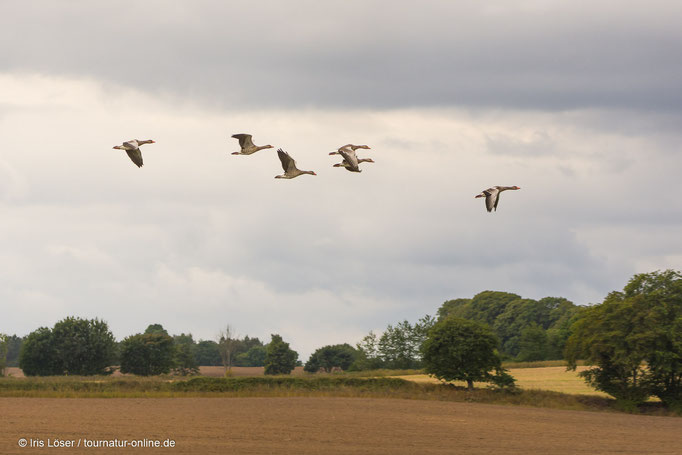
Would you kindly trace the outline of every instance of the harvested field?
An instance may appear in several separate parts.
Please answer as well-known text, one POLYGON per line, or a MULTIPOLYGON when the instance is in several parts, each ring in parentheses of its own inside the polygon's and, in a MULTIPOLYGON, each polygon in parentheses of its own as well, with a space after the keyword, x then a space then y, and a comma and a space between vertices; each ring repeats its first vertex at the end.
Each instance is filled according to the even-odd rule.
MULTIPOLYGON (((509 372, 516 380, 516 385, 521 388, 527 390, 546 390, 570 394, 592 395, 599 396, 608 397, 608 394, 596 390, 587 385, 583 379, 577 374, 589 368, 585 366, 578 366, 576 371, 566 371, 566 366, 557 366, 555 367, 529 368, 510 368, 509 372)), ((431 376, 422 374, 418 375, 414 375, 396 376, 408 380, 423 383, 439 383, 439 380, 431 376)), ((465 387, 467 383, 457 381, 452 383, 459 386, 465 387)), ((487 387, 486 383, 476 383, 475 387, 487 387)))
MULTIPOLYGON (((177 445, 171 453, 308 454, 454 454, 485 454, 492 453, 517 454, 539 453, 566 454, 679 454, 682 446, 682 419, 671 417, 634 416, 625 414, 551 410, 534 408, 415 400, 331 398, 186 398, 164 399, 84 399, 0 398, 3 420, 0 430, 0 453, 22 454, 47 451, 21 449, 16 442, 22 437, 45 441, 57 438, 77 441, 81 438, 96 440, 158 440, 173 439, 177 445)), ((93 448, 68 449, 63 453, 92 453, 93 448)))

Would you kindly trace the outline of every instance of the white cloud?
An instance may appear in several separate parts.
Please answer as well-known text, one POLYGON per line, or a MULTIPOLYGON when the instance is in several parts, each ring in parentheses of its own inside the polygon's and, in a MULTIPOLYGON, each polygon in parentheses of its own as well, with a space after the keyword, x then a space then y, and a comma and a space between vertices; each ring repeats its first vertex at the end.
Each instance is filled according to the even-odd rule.
POLYGON ((278 332, 305 354, 326 343, 358 341, 368 330, 433 313, 445 299, 470 296, 485 289, 506 290, 534 298, 558 294, 579 303, 593 302, 623 285, 633 273, 678 266, 682 245, 674 240, 682 222, 675 192, 661 191, 662 182, 675 183, 682 167, 682 158, 675 151, 681 135, 669 129, 622 130, 621 119, 635 125, 639 113, 613 110, 592 110, 551 113, 541 111, 434 109, 387 109, 326 110, 309 108, 253 110, 211 108, 173 96, 158 96, 89 79, 5 72, 0 82, 11 89, 1 94, 0 209, 4 215, 0 230, 0 299, 5 316, 0 321, 0 331, 24 334, 70 315, 104 318, 119 338, 144 330, 149 323, 161 322, 171 333, 192 332, 196 337, 211 338, 228 322, 240 333, 266 338, 278 332), (285 182, 272 178, 282 171, 273 149, 250 156, 231 156, 238 143, 228 136, 237 132, 252 132, 257 143, 284 147, 302 167, 319 173, 285 182), (326 153, 347 142, 366 143, 373 148, 364 153, 377 161, 355 174, 331 167, 337 160, 326 153), (485 187, 497 185, 521 185, 522 191, 503 193, 497 213, 489 214, 474 196, 485 187), (139 170, 113 145, 134 137, 158 141, 142 147, 146 166, 139 170))

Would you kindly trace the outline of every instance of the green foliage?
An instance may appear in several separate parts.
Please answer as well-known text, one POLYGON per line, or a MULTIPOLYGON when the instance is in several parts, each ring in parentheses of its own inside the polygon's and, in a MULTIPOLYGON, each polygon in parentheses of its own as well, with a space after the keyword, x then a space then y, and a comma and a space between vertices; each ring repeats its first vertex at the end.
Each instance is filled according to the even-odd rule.
POLYGON ((277 334, 271 334, 271 341, 266 347, 265 370, 266 375, 290 374, 296 366, 296 362, 298 358, 298 353, 289 348, 289 343, 284 342, 281 336, 277 334))
POLYGON ((199 373, 199 365, 196 359, 196 345, 191 334, 182 334, 173 336, 175 348, 175 364, 174 371, 179 374, 184 375, 193 375, 199 373))
POLYGON ((547 358, 547 341, 548 337, 546 331, 534 324, 523 329, 520 338, 520 350, 517 359, 520 361, 530 362, 543 360, 547 358))
POLYGON ((252 338, 247 335, 242 339, 236 339, 235 349, 233 355, 233 365, 236 366, 250 367, 255 366, 263 366, 264 364, 265 345, 256 337, 252 338), (253 348, 253 352, 249 353, 253 348))
POLYGON ((112 372, 110 368, 114 360, 116 345, 113 335, 105 322, 98 319, 89 320, 72 317, 68 317, 56 323, 52 331, 52 342, 56 352, 55 360, 63 374, 74 375, 95 375, 108 374, 112 372))
POLYGON ((97 319, 90 320, 68 317, 56 323, 53 329, 41 328, 28 335, 23 343, 20 355, 19 364, 26 375, 87 375, 108 374, 112 372, 110 368, 115 357, 116 349, 116 344, 113 336, 105 322, 97 319))
POLYGON ((158 333, 140 334, 130 336, 123 340, 121 344, 121 372, 145 376, 169 373, 171 369, 175 366, 175 348, 173 340, 170 336, 157 332, 158 333))
POLYGON ((439 379, 449 381, 463 380, 467 382, 469 389, 473 389, 473 382, 490 382, 501 387, 513 386, 515 380, 501 367, 501 359, 497 352, 498 340, 494 334, 487 325, 462 318, 448 317, 435 324, 428 333, 428 336, 422 347, 424 368, 427 373, 435 376, 439 379))
POLYGON ((322 370, 328 373, 335 368, 339 368, 343 370, 347 370, 357 357, 357 352, 353 347, 346 343, 342 344, 330 345, 317 349, 310 357, 304 367, 304 371, 314 373, 322 370))
POLYGON ((157 323, 158 324, 150 324, 146 329, 144 333, 145 334, 162 334, 168 336, 169 336, 168 332, 164 329, 162 325, 157 323))
POLYGON ((197 343, 195 353, 196 363, 201 366, 218 366, 222 364, 219 348, 217 342, 210 340, 202 340, 197 343))
POLYGON ((5 376, 5 370, 7 366, 8 338, 8 336, 0 333, 0 377, 5 376))
POLYGON ((516 294, 492 291, 484 291, 469 299, 458 299, 447 301, 438 309, 439 321, 449 316, 459 317, 485 323, 491 326, 501 342, 500 352, 505 357, 521 360, 529 356, 543 355, 539 360, 554 359, 562 359, 564 346, 569 335, 572 321, 579 310, 572 302, 560 297, 546 297, 538 301, 531 299, 524 299, 516 294), (522 344, 522 334, 528 329, 526 337, 522 344), (544 337, 545 345, 540 349, 539 344, 544 337), (535 347, 530 346, 535 342, 535 347))
POLYGON ((380 356, 378 348, 378 336, 371 330, 360 342, 356 344, 356 352, 357 350, 356 360, 349 369, 354 371, 371 370, 382 368, 384 364, 380 356))
POLYGON ((23 342, 23 338, 16 335, 10 335, 12 336, 7 336, 6 341, 7 345, 6 362, 6 367, 14 367, 18 366, 18 361, 21 348, 23 342))
POLYGON ((19 360, 19 365, 23 372, 27 376, 44 376, 61 374, 64 372, 57 363, 57 352, 53 342, 52 330, 46 327, 41 327, 28 335, 25 339, 21 349, 19 360))
POLYGON ((435 324, 435 319, 428 314, 412 325, 406 319, 395 326, 389 325, 379 338, 372 332, 356 345, 358 351, 356 361, 352 366, 352 370, 358 370, 382 368, 395 369, 421 368, 421 353, 420 348, 426 337, 427 331, 435 324))
POLYGON ((570 368, 575 369, 577 358, 583 358, 595 367, 581 373, 590 385, 615 397, 622 407, 629 409, 641 404, 651 395, 659 397, 663 403, 674 408, 682 407, 682 276, 678 271, 668 271, 634 275, 622 292, 611 292, 603 302, 581 313, 574 326, 566 347, 566 354, 570 368))
POLYGON ((236 357, 235 361, 235 365, 239 366, 250 367, 260 367, 265 365, 266 353, 266 347, 263 345, 256 345, 251 347, 248 351, 240 353, 236 357))

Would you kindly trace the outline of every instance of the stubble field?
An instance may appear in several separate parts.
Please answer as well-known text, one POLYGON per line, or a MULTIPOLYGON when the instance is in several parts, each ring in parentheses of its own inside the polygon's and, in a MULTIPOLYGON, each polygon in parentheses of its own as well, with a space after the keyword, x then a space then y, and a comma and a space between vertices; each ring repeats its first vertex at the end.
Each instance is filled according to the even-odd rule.
MULTIPOLYGON (((539 453, 566 454, 679 454, 682 446, 682 419, 597 412, 563 411, 523 407, 413 400, 293 397, 289 398, 233 398, 115 399, 0 398, 3 420, 0 429, 0 453, 49 453, 48 449, 21 448, 18 444, 20 438, 47 443, 56 439, 82 443, 80 449, 55 449, 62 453, 115 452, 83 447, 85 440, 174 440, 176 448, 155 448, 156 452, 188 453, 289 454, 485 454, 494 453, 515 454, 539 453)), ((142 451, 127 448, 126 453, 142 451)))

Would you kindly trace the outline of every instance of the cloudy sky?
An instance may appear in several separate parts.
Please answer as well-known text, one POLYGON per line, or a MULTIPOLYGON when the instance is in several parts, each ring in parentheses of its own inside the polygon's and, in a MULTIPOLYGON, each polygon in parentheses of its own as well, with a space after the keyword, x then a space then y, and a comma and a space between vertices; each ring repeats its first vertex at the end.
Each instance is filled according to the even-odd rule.
POLYGON ((526 297, 563 296, 580 305, 598 302, 637 273, 682 266, 682 208, 677 187, 682 173, 682 3, 675 1, 325 1, 126 1, 0 2, 0 332, 23 335, 71 315, 105 319, 119 340, 159 322, 171 333, 190 332, 197 338, 213 339, 227 323, 239 334, 268 338, 279 332, 304 358, 323 344, 358 341, 367 331, 434 313, 443 301, 490 289, 514 292, 526 297), (282 169, 273 149, 248 156, 229 155, 239 147, 230 134, 253 133, 255 143, 285 148, 303 168, 319 174, 290 180, 273 179, 282 169), (334 168, 328 152, 346 143, 370 144, 375 164, 365 164, 361 175, 334 168), (498 213, 488 214, 475 194, 492 185, 519 185, 523 190, 502 194, 498 213), (146 166, 138 170, 115 145, 132 138, 156 140, 142 148, 146 166))

